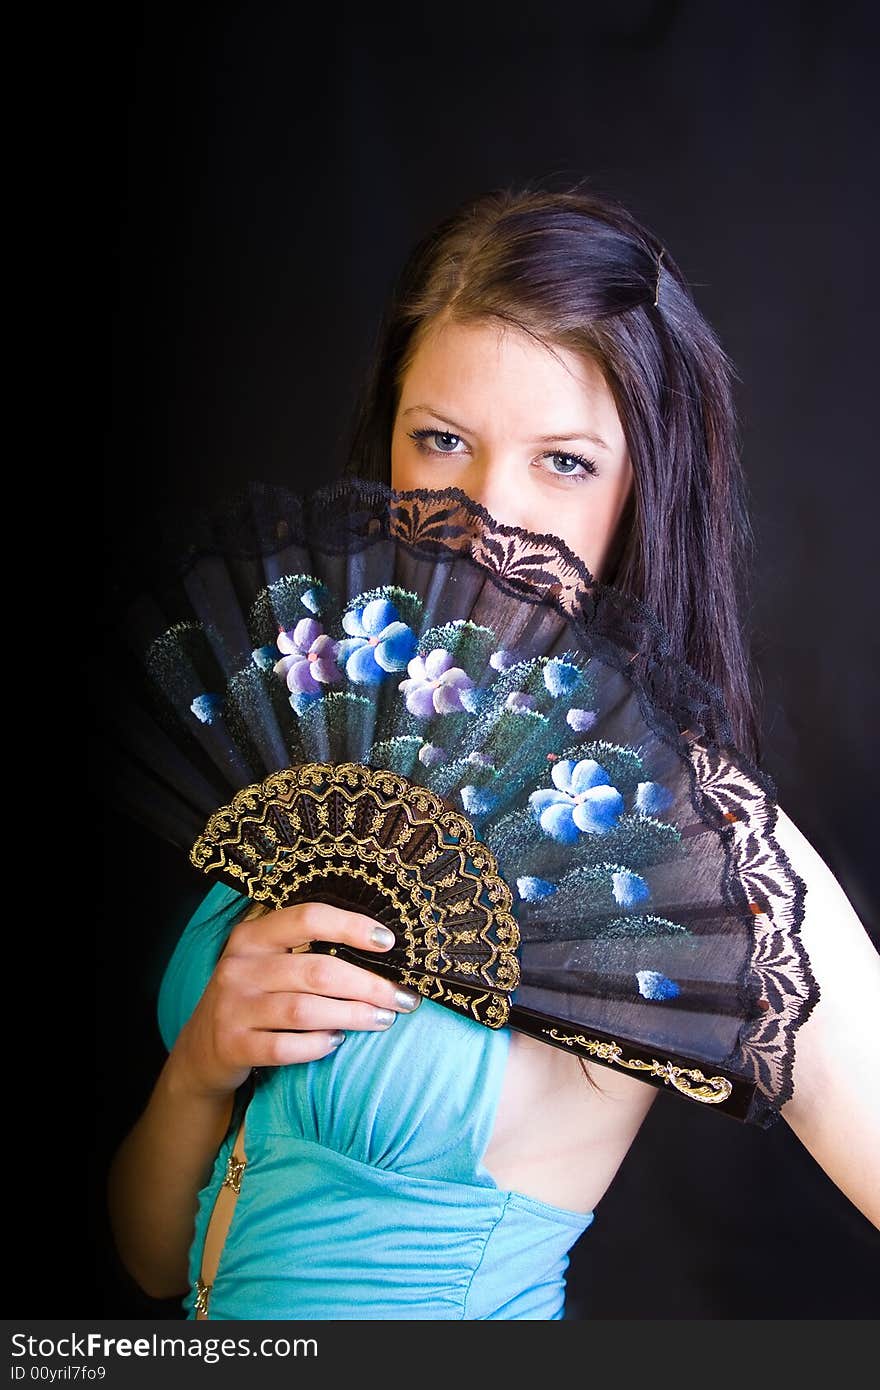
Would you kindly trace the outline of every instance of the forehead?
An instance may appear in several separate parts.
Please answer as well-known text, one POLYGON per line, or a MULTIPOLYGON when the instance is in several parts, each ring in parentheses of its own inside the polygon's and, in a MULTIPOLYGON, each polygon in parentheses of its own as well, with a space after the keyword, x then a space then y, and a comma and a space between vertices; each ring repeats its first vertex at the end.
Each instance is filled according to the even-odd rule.
POLYGON ((540 433, 595 429, 612 444, 622 442, 623 435, 613 397, 599 366, 590 356, 558 345, 546 346, 514 326, 482 321, 471 323, 447 322, 429 327, 419 340, 402 379, 399 412, 418 406, 430 406, 433 412, 446 413, 475 431, 490 433, 499 431, 540 433))

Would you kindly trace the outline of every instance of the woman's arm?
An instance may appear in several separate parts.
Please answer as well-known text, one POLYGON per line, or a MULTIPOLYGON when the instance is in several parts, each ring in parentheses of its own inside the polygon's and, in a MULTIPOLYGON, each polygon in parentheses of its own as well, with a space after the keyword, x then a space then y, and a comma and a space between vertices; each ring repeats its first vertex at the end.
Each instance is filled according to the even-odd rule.
POLYGON ((794 823, 780 810, 776 830, 778 841, 807 887, 801 936, 822 996, 795 1036, 794 1096, 781 1110, 782 1117, 835 1184, 874 1225, 880 1229, 880 1082, 878 1078, 878 1028, 880 1024, 880 956, 832 871, 794 823))
POLYGON ((144 1292, 154 1298, 171 1298, 188 1288, 188 1261, 197 1207, 197 1194, 207 1181, 231 1118, 235 1095, 234 1091, 223 1097, 199 1095, 187 1085, 173 1052, 167 1059, 145 1109, 116 1152, 108 1176, 108 1203, 114 1238, 123 1264, 144 1292))

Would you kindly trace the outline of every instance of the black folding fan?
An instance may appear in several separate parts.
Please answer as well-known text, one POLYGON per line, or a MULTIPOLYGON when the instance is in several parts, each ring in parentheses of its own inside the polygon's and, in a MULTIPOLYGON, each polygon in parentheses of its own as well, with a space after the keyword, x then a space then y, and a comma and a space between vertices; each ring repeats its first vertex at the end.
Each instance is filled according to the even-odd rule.
POLYGON ((460 489, 402 491, 347 478, 306 493, 254 482, 194 523, 189 545, 109 621, 99 693, 101 782, 114 804, 187 852, 193 865, 250 897, 280 907, 312 898, 365 913, 393 928, 397 945, 380 957, 336 944, 315 943, 493 1028, 506 1026, 765 1128, 791 1094, 794 1035, 819 996, 799 934, 805 890, 773 835, 778 803, 773 783, 734 747, 720 692, 669 654, 669 639, 645 604, 595 579, 561 539, 500 524, 460 489))

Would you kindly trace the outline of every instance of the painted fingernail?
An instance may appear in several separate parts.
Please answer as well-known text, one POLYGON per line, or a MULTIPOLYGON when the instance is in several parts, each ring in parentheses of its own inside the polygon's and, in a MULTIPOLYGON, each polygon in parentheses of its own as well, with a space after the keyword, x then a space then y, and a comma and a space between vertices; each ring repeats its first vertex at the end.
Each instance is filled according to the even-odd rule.
POLYGON ((340 1045, 344 1040, 346 1035, 344 1031, 338 1030, 332 1033, 330 1038, 331 1046, 336 1047, 340 1045))
POLYGON ((394 1022, 397 1016, 395 1011, 388 1009, 381 1008, 375 1010, 375 1021, 381 1027, 388 1027, 394 1022))
POLYGON ((371 939, 374 945, 389 947, 393 946, 395 942, 395 937, 393 932, 389 929, 383 926, 377 926, 372 930, 371 939))
POLYGON ((395 993, 395 1001, 397 1008, 403 1011, 412 1011, 420 1002, 420 996, 403 990, 397 990, 395 993))

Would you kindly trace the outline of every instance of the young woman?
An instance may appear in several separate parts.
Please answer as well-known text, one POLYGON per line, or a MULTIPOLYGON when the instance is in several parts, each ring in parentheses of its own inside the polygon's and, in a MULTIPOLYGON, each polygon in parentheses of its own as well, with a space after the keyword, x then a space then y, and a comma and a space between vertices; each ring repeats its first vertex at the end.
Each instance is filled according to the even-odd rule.
MULTIPOLYGON (((658 1090, 506 1029, 492 1032, 346 961, 307 952, 311 940, 333 940, 380 952, 391 944, 367 917, 314 903, 267 912, 218 884, 186 927, 163 978, 158 1015, 169 1055, 143 1113, 116 1153, 108 1184, 111 1215, 121 1258, 142 1288, 155 1298, 183 1294, 188 1316, 211 1318, 561 1319, 569 1250, 587 1229, 658 1090), (235 1103, 253 1068, 263 1068, 259 1108, 240 1113, 235 1103)), ((741 751, 757 761, 759 743, 740 610, 750 538, 727 359, 668 252, 620 206, 588 194, 491 192, 458 211, 415 248, 391 299, 353 435, 352 468, 401 489, 458 486, 501 522, 561 537, 597 577, 637 595, 656 611, 679 656, 722 689, 741 751)), ((797 1034, 793 1095, 780 1112, 825 1172, 875 1225, 880 1225, 880 1109, 868 1061, 875 1047, 868 1023, 880 1010, 880 958, 830 869, 782 811, 776 837, 808 889, 801 936, 822 996, 797 1034)))

